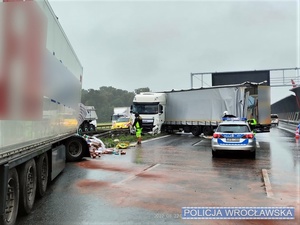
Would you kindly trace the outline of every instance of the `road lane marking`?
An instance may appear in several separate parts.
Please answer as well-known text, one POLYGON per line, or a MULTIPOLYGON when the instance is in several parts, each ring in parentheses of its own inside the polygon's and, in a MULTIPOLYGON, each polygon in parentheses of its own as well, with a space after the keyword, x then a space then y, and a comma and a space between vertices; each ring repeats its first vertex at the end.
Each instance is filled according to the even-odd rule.
POLYGON ((260 148, 260 145, 258 141, 256 142, 257 148, 260 148))
POLYGON ((150 139, 143 141, 142 142, 142 143, 146 143, 147 142, 161 139, 171 136, 172 135, 167 135, 163 136, 155 138, 150 139))
POLYGON ((134 179, 139 175, 151 170, 155 168, 161 164, 153 164, 149 166, 144 169, 141 172, 128 177, 122 180, 115 184, 117 185, 124 184, 126 182, 130 181, 134 179))
POLYGON ((295 133, 296 130, 292 130, 287 128, 279 127, 277 128, 287 131, 291 133, 295 133))
POLYGON ((200 140, 200 141, 195 142, 197 143, 192 144, 192 146, 195 146, 202 142, 204 140, 200 140))
POLYGON ((273 197, 274 193, 273 195, 271 184, 269 179, 267 170, 266 169, 262 169, 262 173, 264 181, 266 191, 267 195, 267 197, 273 197))

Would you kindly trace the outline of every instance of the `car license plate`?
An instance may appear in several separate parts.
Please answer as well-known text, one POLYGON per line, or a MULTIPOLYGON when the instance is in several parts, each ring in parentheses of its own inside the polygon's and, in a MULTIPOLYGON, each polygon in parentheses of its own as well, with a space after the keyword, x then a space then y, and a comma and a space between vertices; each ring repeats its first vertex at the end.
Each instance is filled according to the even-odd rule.
POLYGON ((226 141, 229 142, 238 142, 241 140, 238 138, 227 138, 226 141))

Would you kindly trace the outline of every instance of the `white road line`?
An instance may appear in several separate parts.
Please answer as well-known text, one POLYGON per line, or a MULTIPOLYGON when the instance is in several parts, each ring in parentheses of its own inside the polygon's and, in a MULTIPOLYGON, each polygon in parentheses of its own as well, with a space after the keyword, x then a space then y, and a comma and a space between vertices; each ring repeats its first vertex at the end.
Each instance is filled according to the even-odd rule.
MULTIPOLYGON (((167 135, 163 136, 155 138, 145 140, 143 141, 142 139, 142 143, 151 142, 149 141, 157 140, 171 136, 172 135, 167 135)), ((132 142, 134 143, 130 143, 130 147, 136 147, 136 142, 132 142)))
POLYGON ((157 140, 171 136, 172 135, 166 135, 164 136, 163 136, 155 138, 149 139, 141 142, 147 142, 155 140, 157 140))
POLYGON ((260 148, 260 145, 258 141, 256 142, 257 148, 260 148))
POLYGON ((262 169, 262 173, 265 185, 267 196, 268 197, 273 197, 274 193, 273 195, 271 184, 269 179, 267 170, 266 169, 262 169))
POLYGON ((296 130, 292 130, 287 128, 279 127, 277 128, 287 131, 291 133, 295 133, 296 130))

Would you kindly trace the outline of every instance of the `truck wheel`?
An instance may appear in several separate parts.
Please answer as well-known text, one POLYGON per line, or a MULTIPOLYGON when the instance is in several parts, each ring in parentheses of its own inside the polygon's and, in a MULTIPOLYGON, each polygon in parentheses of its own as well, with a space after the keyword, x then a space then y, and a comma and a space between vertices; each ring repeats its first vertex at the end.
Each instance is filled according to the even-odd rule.
POLYGON ((66 149, 66 158, 68 162, 72 162, 81 160, 83 156, 84 152, 84 150, 82 142, 79 138, 71 138, 69 139, 68 139, 65 145, 66 149))
POLYGON ((89 124, 86 122, 84 122, 83 126, 83 130, 84 132, 88 132, 89 130, 89 124))
POLYGON ((47 153, 44 153, 38 158, 37 163, 37 193, 38 197, 41 197, 45 195, 47 187, 48 182, 49 166, 47 153))
POLYGON ((198 126, 192 126, 192 127, 191 131, 194 136, 199 136, 201 132, 200 131, 200 127, 198 126))
POLYGON ((19 203, 19 182, 17 170, 13 168, 9 170, 8 174, 7 193, 6 200, 5 211, 3 215, 0 215, 0 225, 11 225, 15 224, 17 218, 19 203))
POLYGON ((24 215, 29 214, 33 207, 35 199, 37 183, 37 176, 36 165, 34 159, 31 159, 22 165, 19 171, 20 187, 20 213, 24 215))
POLYGON ((83 131, 81 127, 79 127, 78 132, 79 135, 82 135, 83 133, 83 131))
POLYGON ((166 132, 169 134, 174 134, 174 130, 173 130, 172 126, 168 126, 167 128, 166 126, 166 132))
POLYGON ((89 127, 89 131, 95 131, 96 130, 94 125, 92 124, 90 124, 89 127))
POLYGON ((206 136, 212 136, 214 132, 213 129, 213 127, 208 126, 204 126, 203 130, 203 134, 206 136))

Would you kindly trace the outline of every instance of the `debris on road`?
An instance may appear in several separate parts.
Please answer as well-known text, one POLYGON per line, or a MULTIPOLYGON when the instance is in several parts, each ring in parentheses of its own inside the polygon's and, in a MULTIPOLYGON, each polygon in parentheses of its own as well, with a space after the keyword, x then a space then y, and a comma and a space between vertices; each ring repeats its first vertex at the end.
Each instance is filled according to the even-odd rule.
POLYGON ((120 142, 117 138, 113 141, 117 143, 115 147, 116 148, 110 148, 108 149, 106 148, 104 143, 98 138, 94 136, 83 135, 84 140, 85 139, 89 146, 89 150, 91 158, 94 158, 101 157, 101 154, 107 154, 120 155, 124 155, 127 153, 121 149, 126 149, 130 147, 130 143, 127 141, 120 142))

